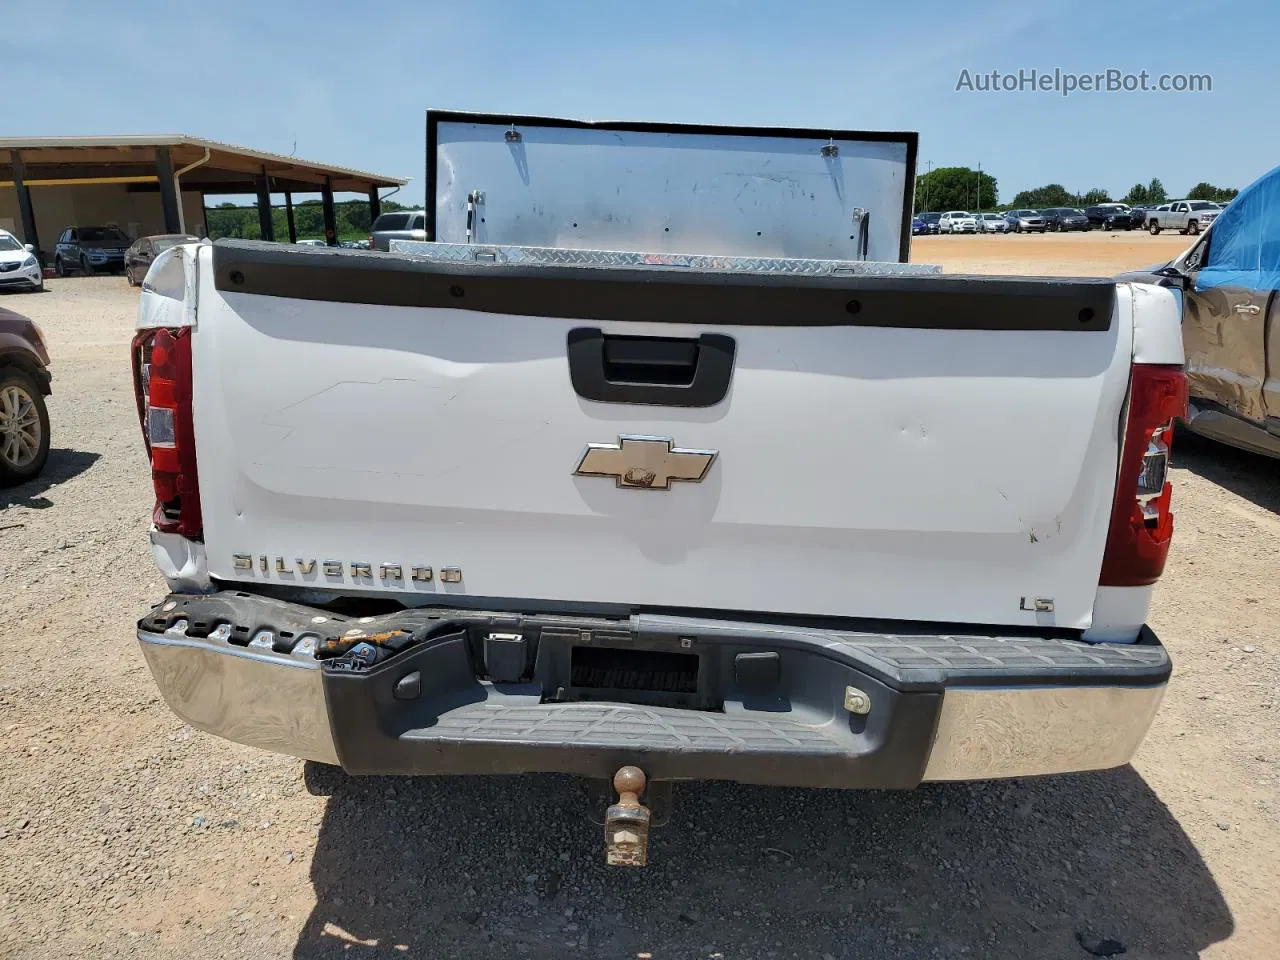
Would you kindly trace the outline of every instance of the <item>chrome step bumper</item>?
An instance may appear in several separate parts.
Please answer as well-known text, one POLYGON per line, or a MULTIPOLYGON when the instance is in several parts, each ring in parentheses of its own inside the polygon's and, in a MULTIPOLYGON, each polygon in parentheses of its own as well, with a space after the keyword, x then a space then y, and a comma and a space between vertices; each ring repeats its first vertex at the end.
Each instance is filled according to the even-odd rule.
POLYGON ((986 779, 1108 768, 1128 762, 1153 720, 1170 672, 1169 658, 1149 630, 1133 645, 1091 645, 1074 639, 918 633, 898 635, 647 615, 620 622, 588 617, 524 617, 468 611, 408 611, 358 622, 307 607, 231 593, 206 597, 172 597, 139 623, 139 640, 160 690, 175 713, 197 728, 249 746, 342 766, 352 773, 407 774, 565 772, 606 778, 623 763, 639 763, 652 779, 722 779, 778 785, 901 788, 932 780, 986 779), (624 646, 631 642, 697 654, 714 709, 691 709, 654 702, 582 701, 554 670, 581 642, 624 646), (495 624, 534 640, 523 677, 497 682, 485 676, 483 646, 475 641, 495 624), (777 654, 780 670, 776 688, 747 690, 734 665, 743 652, 777 654), (368 641, 398 634, 405 645, 362 666, 352 659, 368 641), (321 660, 312 652, 336 641, 347 652, 321 660))
POLYGON ((174 631, 155 633, 140 630, 138 635, 146 661, 165 700, 175 714, 196 728, 235 742, 269 751, 337 765, 338 761, 325 703, 320 661, 310 656, 296 656, 246 648, 219 639, 188 637, 174 631))

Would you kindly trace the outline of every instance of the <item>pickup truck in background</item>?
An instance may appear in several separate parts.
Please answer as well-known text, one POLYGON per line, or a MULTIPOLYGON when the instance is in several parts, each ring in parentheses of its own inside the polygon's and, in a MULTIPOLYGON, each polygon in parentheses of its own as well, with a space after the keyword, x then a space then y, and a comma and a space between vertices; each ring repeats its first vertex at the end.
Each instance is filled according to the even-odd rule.
POLYGON ((1164 229, 1175 229, 1184 234, 1196 235, 1213 222, 1221 211, 1221 207, 1217 203, 1201 200, 1179 200, 1159 205, 1146 211, 1144 221, 1147 229, 1153 235, 1157 235, 1164 229))
POLYGON ((1127 762, 1149 727, 1169 678, 1170 660, 1145 620, 1172 536, 1169 442, 1186 404, 1177 296, 1156 286, 1086 279, 944 276, 909 259, 915 135, 575 122, 430 112, 426 242, 393 242, 391 254, 226 241, 165 251, 146 277, 133 353, 134 379, 157 499, 150 546, 172 592, 138 621, 139 642, 166 702, 192 726, 246 744, 368 774, 567 772, 614 784, 620 798, 605 811, 608 862, 644 864, 651 808, 673 781, 710 779, 819 787, 911 788, 924 781, 1014 777, 1113 767, 1127 762))

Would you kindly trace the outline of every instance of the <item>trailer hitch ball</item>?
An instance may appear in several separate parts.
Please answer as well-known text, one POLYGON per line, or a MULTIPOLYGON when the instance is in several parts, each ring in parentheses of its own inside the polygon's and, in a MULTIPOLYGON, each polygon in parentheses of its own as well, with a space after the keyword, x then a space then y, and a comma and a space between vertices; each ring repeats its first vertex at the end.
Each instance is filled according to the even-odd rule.
POLYGON ((608 865, 640 867, 647 865, 647 850, 651 816, 649 809, 640 803, 639 798, 646 786, 646 775, 636 766, 624 766, 614 774, 613 785, 619 797, 618 802, 608 807, 605 819, 606 861, 608 865))

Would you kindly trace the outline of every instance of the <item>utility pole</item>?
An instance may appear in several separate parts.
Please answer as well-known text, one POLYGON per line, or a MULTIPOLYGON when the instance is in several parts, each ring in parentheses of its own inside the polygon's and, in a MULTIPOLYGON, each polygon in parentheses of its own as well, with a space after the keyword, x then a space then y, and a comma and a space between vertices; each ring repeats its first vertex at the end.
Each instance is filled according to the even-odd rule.
POLYGON ((982 182, 981 161, 978 164, 977 188, 976 211, 974 212, 981 212, 981 192, 982 182))
POLYGON ((928 195, 931 178, 927 175, 931 173, 932 161, 927 161, 927 170, 925 184, 925 193, 924 202, 925 212, 930 210, 928 195))

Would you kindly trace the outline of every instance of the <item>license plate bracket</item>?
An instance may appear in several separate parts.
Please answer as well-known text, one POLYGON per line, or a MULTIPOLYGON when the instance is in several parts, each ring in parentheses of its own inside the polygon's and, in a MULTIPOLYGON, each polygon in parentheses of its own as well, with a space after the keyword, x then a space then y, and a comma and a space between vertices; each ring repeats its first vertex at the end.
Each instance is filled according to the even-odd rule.
POLYGON ((712 658, 707 657, 694 638, 666 639, 642 639, 622 630, 591 631, 583 630, 560 630, 544 628, 538 643, 536 678, 543 684, 543 702, 601 701, 705 710, 721 709, 723 701, 712 658))

